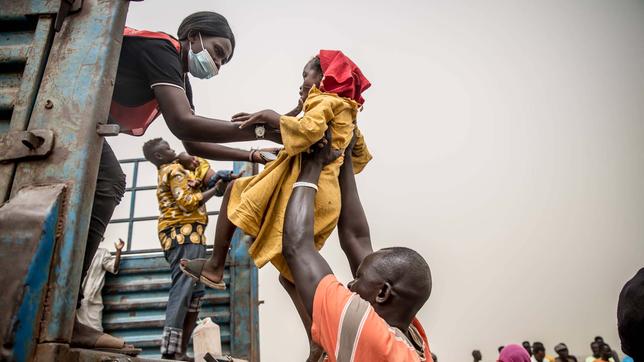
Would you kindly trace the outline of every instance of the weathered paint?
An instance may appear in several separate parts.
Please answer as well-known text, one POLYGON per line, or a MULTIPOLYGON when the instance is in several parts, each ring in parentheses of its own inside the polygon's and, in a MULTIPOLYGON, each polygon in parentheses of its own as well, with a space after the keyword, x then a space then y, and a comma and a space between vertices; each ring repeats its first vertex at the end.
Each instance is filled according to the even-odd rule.
MULTIPOLYGON (((26 130, 40 84, 46 61, 53 36, 51 15, 46 14, 32 19, 22 18, 0 20, 3 29, 0 33, 0 63, 2 71, 0 71, 0 132, 6 132, 10 130, 22 131, 26 130), (21 31, 11 31, 16 28, 21 31)), ((14 162, 7 164, 0 164, 0 201, 4 201, 9 196, 10 186, 16 165, 14 162)), ((4 12, 5 8, 0 5, 4 12)))
POLYGON ((0 360, 28 361, 36 347, 42 313, 56 237, 56 232, 63 200, 65 185, 52 185, 50 186, 30 187, 22 190, 9 202, 0 207, 0 249, 0 264, 11 267, 5 269, 4 273, 0 274, 0 282, 3 286, 3 292, 0 296, 4 311, 0 317, 0 342, 3 347, 0 360))
MULTIPOLYGON (((103 326, 106 332, 123 338, 130 343, 143 350, 141 356, 156 358, 160 357, 160 344, 168 297, 168 293, 171 283, 169 265, 161 252, 145 255, 131 255, 123 256, 119 272, 116 276, 111 275, 107 276, 103 291, 104 305, 103 326)), ((231 291, 237 287, 231 284, 230 289, 225 291, 208 289, 202 301, 202 307, 200 318, 211 317, 215 323, 220 324, 222 335, 222 346, 225 352, 230 352, 231 291)), ((225 281, 230 285, 230 279, 231 265, 225 270, 225 281)))
POLYGON ((58 240, 49 286, 49 296, 40 337, 40 342, 69 342, 71 335, 87 234, 102 142, 96 134, 96 123, 106 121, 115 76, 128 3, 120 0, 85 0, 81 11, 67 17, 60 32, 55 34, 28 128, 51 128, 56 132, 56 140, 53 152, 47 159, 19 163, 17 167, 11 193, 31 184, 66 183, 68 187, 63 226, 58 240))
MULTIPOLYGON (((231 282, 234 286, 231 290, 231 326, 232 332, 231 351, 233 356, 259 362, 259 328, 258 299, 258 271, 248 252, 251 240, 238 229, 235 233, 231 244, 230 257, 234 266, 231 270, 231 282)), ((234 170, 237 174, 244 169, 245 174, 257 174, 257 165, 246 163, 235 163, 234 170)))

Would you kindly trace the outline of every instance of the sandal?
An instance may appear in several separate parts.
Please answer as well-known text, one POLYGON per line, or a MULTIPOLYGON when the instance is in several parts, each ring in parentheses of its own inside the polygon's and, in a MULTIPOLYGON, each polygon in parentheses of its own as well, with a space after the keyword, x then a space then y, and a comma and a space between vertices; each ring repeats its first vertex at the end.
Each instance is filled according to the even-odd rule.
POLYGON ((226 290, 226 285, 223 280, 219 282, 215 282, 201 275, 203 267, 207 259, 192 259, 194 260, 181 259, 186 261, 185 266, 180 263, 180 268, 183 273, 213 289, 226 290))

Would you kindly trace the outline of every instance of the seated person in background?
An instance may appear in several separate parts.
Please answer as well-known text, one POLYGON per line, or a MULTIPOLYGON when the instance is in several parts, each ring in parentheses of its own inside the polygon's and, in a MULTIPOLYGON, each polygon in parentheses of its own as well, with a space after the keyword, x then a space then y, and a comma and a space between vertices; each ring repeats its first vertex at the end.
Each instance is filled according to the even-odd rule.
MULTIPOLYGON (((641 268, 624 286, 619 296, 617 311, 617 322, 622 351, 636 362, 644 362, 644 268, 641 268)), ((626 362, 626 357, 623 361, 626 362)))
MULTIPOLYGON (((326 132, 326 145, 323 149, 302 155, 302 166, 286 208, 282 252, 294 278, 294 283, 307 315, 312 319, 311 333, 314 341, 325 349, 329 361, 431 361, 432 357, 423 328, 415 317, 429 297, 431 289, 431 276, 429 267, 423 257, 413 250, 403 247, 386 248, 367 255, 358 266, 355 279, 346 287, 338 282, 328 264, 315 247, 314 234, 314 218, 315 200, 320 174, 325 165, 336 160, 340 153, 331 149, 331 134, 326 132)), ((360 225, 346 225, 342 227, 356 227, 362 230, 368 229, 352 175, 345 175, 353 180, 354 185, 342 185, 342 208, 349 207, 357 213, 353 217, 360 225)))
POLYGON ((522 344, 523 348, 528 352, 529 356, 532 356, 533 352, 532 351, 532 347, 529 341, 523 341, 522 344))
POLYGON ((169 294, 161 346, 162 359, 187 360, 185 354, 191 334, 196 324, 201 298, 204 294, 204 287, 180 271, 180 262, 181 258, 204 258, 206 254, 206 239, 204 232, 208 222, 205 203, 216 194, 218 188, 212 188, 202 192, 200 186, 209 174, 213 174, 206 160, 187 155, 179 158, 166 141, 158 137, 146 142, 143 147, 144 157, 158 168, 158 181, 157 196, 160 214, 158 221, 158 235, 166 259, 170 265, 172 278, 169 294))
POLYGON ((591 355, 586 358, 586 362, 593 362, 600 357, 600 345, 597 341, 593 341, 590 345, 591 351, 592 351, 592 355, 591 355))
MULTIPOLYGON (((595 342, 597 342, 600 348, 605 342, 602 336, 596 336, 595 338, 595 342)), ((620 359, 618 353, 614 350, 612 350, 612 356, 615 362, 620 362, 620 359)))
POLYGON ((535 360, 534 356, 537 354, 536 350, 543 350, 543 359, 538 360, 540 361, 549 362, 555 362, 555 358, 554 357, 549 355, 545 352, 547 350, 542 342, 534 342, 532 346, 533 355, 533 361, 535 360))
POLYGON ((558 355, 555 360, 557 362, 577 362, 577 361, 576 357, 570 355, 569 352, 568 347, 563 343, 558 343, 554 348, 555 351, 558 355))
POLYGON ((113 257, 108 250, 104 248, 98 248, 94 256, 85 278, 82 283, 83 295, 80 308, 77 311, 77 320, 84 325, 92 327, 99 331, 103 332, 102 321, 103 302, 101 293, 104 285, 106 271, 114 274, 118 274, 122 250, 125 244, 123 240, 119 239, 115 244, 116 252, 113 257))
POLYGON ((531 357, 531 361, 534 362, 549 362, 546 358, 545 347, 544 345, 537 342, 536 341, 533 345, 532 350, 533 353, 531 357))
POLYGON ((600 346, 600 349, 599 358, 596 359, 595 362, 609 362, 613 361, 613 352, 611 348, 608 344, 605 343, 600 346))
POLYGON ((530 362, 530 356, 523 346, 516 344, 511 344, 504 347, 499 355, 498 362, 530 362))

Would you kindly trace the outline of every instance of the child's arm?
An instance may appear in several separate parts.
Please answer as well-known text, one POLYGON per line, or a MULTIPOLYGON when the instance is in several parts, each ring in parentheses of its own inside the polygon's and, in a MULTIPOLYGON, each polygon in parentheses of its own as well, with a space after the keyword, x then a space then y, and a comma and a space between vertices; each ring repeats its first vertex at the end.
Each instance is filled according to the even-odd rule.
POLYGON ((313 99, 308 100, 307 110, 301 118, 282 116, 271 110, 264 110, 253 114, 240 116, 232 120, 235 122, 242 122, 239 128, 244 128, 259 124, 265 124, 272 128, 280 128, 284 150, 291 156, 301 153, 323 138, 325 132, 328 127, 327 123, 334 118, 334 114, 333 110, 335 101, 341 102, 333 97, 318 96, 313 99))
POLYGON ((366 166, 368 162, 373 158, 369 151, 365 142, 364 137, 358 128, 356 127, 354 132, 356 137, 355 144, 352 149, 351 158, 353 168, 353 172, 356 174, 360 173, 366 166))

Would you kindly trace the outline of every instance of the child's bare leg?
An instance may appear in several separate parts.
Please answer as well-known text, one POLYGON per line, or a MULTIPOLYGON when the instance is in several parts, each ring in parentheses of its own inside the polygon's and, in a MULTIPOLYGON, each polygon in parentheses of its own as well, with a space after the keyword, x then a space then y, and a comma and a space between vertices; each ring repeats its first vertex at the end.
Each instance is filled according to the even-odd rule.
POLYGON ((295 285, 281 275, 280 274, 279 279, 280 284, 282 285, 293 302, 300 317, 308 337, 310 348, 310 353, 307 362, 318 362, 323 352, 323 349, 312 341, 311 332, 311 328, 312 322, 311 318, 308 314, 304 305, 296 289, 295 285))
POLYGON ((227 210, 230 194, 234 181, 229 183, 223 197, 219 215, 218 215, 214 240, 214 244, 213 253, 204 265, 201 275, 214 282, 220 282, 223 278, 225 263, 226 258, 236 226, 228 219, 227 210))

